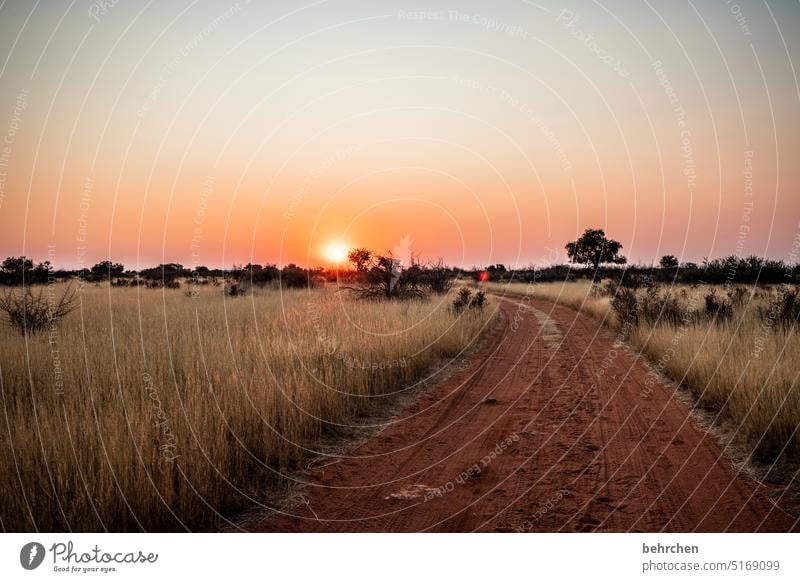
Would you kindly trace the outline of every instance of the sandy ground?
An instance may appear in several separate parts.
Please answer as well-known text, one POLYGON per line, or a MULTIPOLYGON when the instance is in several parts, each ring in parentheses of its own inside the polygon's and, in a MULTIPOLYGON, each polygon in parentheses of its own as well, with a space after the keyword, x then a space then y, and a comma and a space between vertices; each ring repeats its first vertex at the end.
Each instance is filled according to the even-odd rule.
POLYGON ((494 329, 466 367, 420 397, 386 428, 339 458, 323 461, 303 476, 309 481, 301 492, 305 501, 289 510, 248 520, 247 529, 254 531, 501 531, 712 531, 788 531, 798 529, 797 521, 766 497, 766 489, 741 472, 726 458, 714 437, 697 428, 674 390, 651 375, 648 368, 595 322, 567 308, 543 302, 498 298, 506 322, 494 329))

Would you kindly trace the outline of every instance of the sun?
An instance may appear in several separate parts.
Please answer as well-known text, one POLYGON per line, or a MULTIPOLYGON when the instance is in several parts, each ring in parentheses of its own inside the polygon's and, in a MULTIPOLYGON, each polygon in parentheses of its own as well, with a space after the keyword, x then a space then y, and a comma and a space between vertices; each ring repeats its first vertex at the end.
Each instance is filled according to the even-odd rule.
POLYGON ((346 261, 349 249, 345 244, 338 242, 328 244, 325 248, 324 254, 327 259, 332 262, 338 264, 342 263, 346 261))

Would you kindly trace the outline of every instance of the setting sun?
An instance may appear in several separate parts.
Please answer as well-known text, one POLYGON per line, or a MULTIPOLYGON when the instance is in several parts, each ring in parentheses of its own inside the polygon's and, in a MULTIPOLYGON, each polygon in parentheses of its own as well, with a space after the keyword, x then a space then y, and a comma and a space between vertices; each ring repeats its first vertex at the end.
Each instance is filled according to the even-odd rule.
POLYGON ((341 243, 330 243, 325 249, 324 254, 327 259, 333 263, 339 264, 346 261, 349 250, 347 246, 341 243))

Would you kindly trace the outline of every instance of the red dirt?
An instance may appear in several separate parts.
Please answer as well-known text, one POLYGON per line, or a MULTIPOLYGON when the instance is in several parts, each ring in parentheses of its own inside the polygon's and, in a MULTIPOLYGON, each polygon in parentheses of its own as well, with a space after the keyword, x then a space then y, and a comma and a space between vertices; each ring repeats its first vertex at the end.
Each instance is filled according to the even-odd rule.
POLYGON ((506 322, 496 327, 465 368, 423 395, 401 414, 401 419, 339 459, 330 460, 305 475, 310 483, 301 491, 307 503, 286 512, 253 520, 246 527, 253 531, 632 531, 783 532, 797 529, 797 521, 767 498, 765 488, 738 471, 712 436, 695 427, 686 407, 677 399, 675 390, 654 379, 646 367, 594 321, 567 308, 533 300, 525 302, 498 298, 506 322))

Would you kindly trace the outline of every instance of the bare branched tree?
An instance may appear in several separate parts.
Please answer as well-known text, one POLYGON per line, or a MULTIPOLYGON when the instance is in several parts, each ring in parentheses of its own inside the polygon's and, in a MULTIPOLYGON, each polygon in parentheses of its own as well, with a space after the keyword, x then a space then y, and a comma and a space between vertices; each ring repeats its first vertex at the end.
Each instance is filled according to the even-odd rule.
POLYGON ((45 294, 45 287, 41 288, 37 294, 32 293, 30 287, 26 287, 21 293, 11 292, 5 292, 0 299, 0 309, 6 313, 10 325, 21 332, 38 332, 51 326, 75 309, 77 301, 76 293, 70 284, 60 298, 51 300, 45 294))

